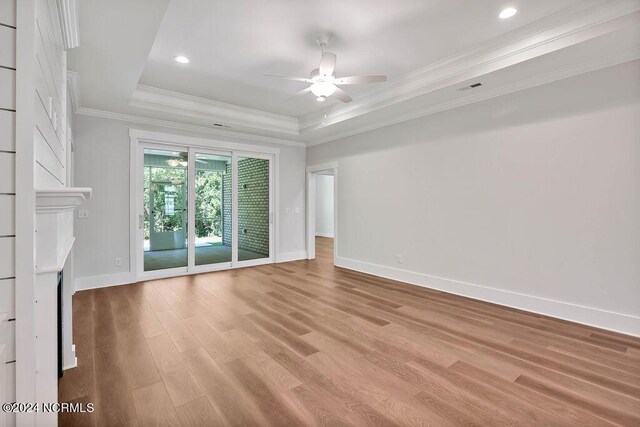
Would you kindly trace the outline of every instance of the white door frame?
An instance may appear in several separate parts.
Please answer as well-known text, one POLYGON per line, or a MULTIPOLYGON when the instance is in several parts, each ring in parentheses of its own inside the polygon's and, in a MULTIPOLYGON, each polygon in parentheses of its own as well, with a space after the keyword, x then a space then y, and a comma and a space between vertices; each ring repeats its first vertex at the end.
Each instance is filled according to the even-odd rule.
MULTIPOLYGON (((144 181, 144 149, 151 149, 184 152, 189 150, 177 145, 169 145, 145 142, 136 144, 137 150, 134 166, 136 178, 133 183, 135 187, 134 192, 136 199, 134 207, 130 212, 135 213, 136 221, 135 231, 131 236, 135 242, 136 251, 134 255, 136 268, 136 278, 139 280, 149 280, 162 277, 168 277, 182 275, 187 273, 190 262, 189 255, 189 250, 187 250, 187 264, 183 267, 178 267, 160 270, 144 271, 144 251, 141 244, 144 239, 144 228, 140 226, 144 218, 144 207, 142 202, 144 199, 144 187, 142 184, 144 181)), ((191 171, 189 162, 188 172, 187 175, 188 187, 190 187, 191 171)), ((190 202, 191 196, 188 190, 188 199, 190 202)), ((187 248, 191 246, 189 241, 187 248)))
POLYGON ((339 240, 338 207, 338 162, 331 162, 321 164, 306 166, 307 184, 307 205, 306 209, 307 213, 306 219, 307 243, 307 259, 315 259, 315 220, 316 198, 316 176, 321 172, 332 171, 334 178, 334 186, 333 190, 334 204, 334 266, 338 253, 339 240))
MULTIPOLYGON (((195 189, 196 161, 196 154, 203 154, 224 156, 228 156, 233 163, 233 152, 226 150, 219 150, 196 147, 190 147, 188 160, 189 162, 189 181, 194 183, 194 191, 195 189)), ((195 244, 188 245, 189 259, 194 261, 189 261, 189 273, 209 272, 228 269, 233 267, 233 249, 234 245, 232 245, 232 260, 228 262, 224 262, 212 264, 200 265, 195 265, 195 244)), ((188 224, 195 224, 195 197, 188 196, 188 224)), ((195 227, 188 227, 189 238, 188 242, 195 242, 195 227)), ((232 202, 232 213, 235 212, 233 200, 232 202)), ((233 187, 233 177, 231 186, 233 187)), ((234 241, 232 237, 232 242, 234 241)))
MULTIPOLYGON (((147 280, 200 273, 224 269, 274 263, 279 246, 278 235, 278 216, 273 212, 279 201, 279 148, 239 143, 135 129, 129 129, 130 145, 130 271, 133 281, 147 280), (237 188, 237 157, 253 157, 270 159, 270 197, 269 201, 270 215, 270 250, 269 257, 255 260, 237 261, 237 213, 234 207, 237 206, 237 191, 232 191, 233 196, 232 207, 233 216, 232 221, 233 256, 231 264, 225 263, 198 266, 194 266, 194 251, 188 251, 188 267, 144 272, 143 251, 141 246, 142 232, 138 224, 142 206, 143 160, 141 144, 147 147, 177 151, 189 151, 189 173, 190 187, 194 189, 195 157, 192 153, 202 153, 231 154, 234 165, 233 170, 232 188, 237 188)), ((189 216, 194 215, 195 200, 191 190, 188 198, 189 206, 189 216)))

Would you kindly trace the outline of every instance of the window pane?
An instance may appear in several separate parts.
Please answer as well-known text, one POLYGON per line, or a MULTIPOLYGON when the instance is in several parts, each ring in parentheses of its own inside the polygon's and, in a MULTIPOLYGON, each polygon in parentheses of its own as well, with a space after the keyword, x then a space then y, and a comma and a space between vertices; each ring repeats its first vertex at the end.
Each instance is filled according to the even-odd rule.
POLYGON ((231 215, 231 157, 214 155, 196 154, 195 172, 195 265, 200 265, 230 262, 232 258, 231 215))

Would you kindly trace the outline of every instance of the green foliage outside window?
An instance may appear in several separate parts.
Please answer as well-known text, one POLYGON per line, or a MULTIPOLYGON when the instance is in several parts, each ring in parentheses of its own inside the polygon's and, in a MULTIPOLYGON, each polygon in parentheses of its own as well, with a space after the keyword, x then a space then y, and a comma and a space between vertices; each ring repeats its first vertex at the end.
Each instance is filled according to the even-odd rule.
MULTIPOLYGON (((187 176, 186 169, 165 167, 147 166, 144 170, 144 238, 149 239, 151 213, 150 208, 150 191, 152 183, 156 183, 154 195, 155 227, 156 232, 181 230, 183 226, 183 215, 187 215, 186 184, 187 176), (165 198, 167 194, 175 195, 174 204, 174 215, 166 215, 165 208, 165 198), (181 182, 185 185, 183 193, 181 182)), ((195 181, 196 193, 195 208, 195 237, 222 236, 222 183, 223 171, 196 170, 195 181)))

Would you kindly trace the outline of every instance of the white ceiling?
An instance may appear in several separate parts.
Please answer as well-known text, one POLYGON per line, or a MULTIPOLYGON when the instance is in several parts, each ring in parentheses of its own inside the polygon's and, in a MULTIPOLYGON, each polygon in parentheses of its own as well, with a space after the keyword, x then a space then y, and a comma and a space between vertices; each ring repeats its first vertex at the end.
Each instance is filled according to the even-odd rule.
MULTIPOLYGON (((305 83, 289 81, 263 76, 265 71, 306 77, 319 64, 320 50, 315 41, 319 34, 333 34, 327 50, 338 54, 336 73, 340 76, 359 74, 385 74, 392 80, 470 47, 523 26, 573 4, 580 0, 538 0, 534 1, 474 0, 297 0, 238 0, 232 1, 185 0, 170 2, 140 80, 141 84, 285 115, 299 117, 325 107, 310 95, 288 100, 289 95, 305 87, 305 83), (508 4, 517 7, 520 13, 508 20, 500 20, 497 15, 508 4), (186 55, 191 62, 185 65, 176 63, 173 58, 178 55, 186 55)), ((366 84, 345 88, 353 97, 370 89, 366 84)))
POLYGON ((79 3, 80 47, 69 52, 68 68, 79 73, 77 106, 80 113, 127 118, 143 123, 153 123, 223 135, 232 133, 255 139, 257 135, 273 142, 316 143, 414 117, 419 113, 449 108, 522 88, 537 82, 600 68, 640 58, 640 0, 293 0, 84 0, 79 3), (314 40, 322 33, 333 34, 328 50, 338 54, 336 75, 386 73, 390 81, 378 84, 345 87, 355 100, 348 105, 332 100, 320 104, 311 96, 287 99, 290 94, 305 87, 302 83, 262 76, 266 72, 306 76, 318 64, 320 52, 314 40), (509 20, 500 20, 496 15, 506 6, 516 6, 520 12, 509 20), (484 81, 484 87, 473 92, 460 92, 456 89, 473 81, 484 81), (186 55, 191 62, 185 65, 174 62, 175 55, 186 55), (231 127, 215 127, 217 122, 231 127))

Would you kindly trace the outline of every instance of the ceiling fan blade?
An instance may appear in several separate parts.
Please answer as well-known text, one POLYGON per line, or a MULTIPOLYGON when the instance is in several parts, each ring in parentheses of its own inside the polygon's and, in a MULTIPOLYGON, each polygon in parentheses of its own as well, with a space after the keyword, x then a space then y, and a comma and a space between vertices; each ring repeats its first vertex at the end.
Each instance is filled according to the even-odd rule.
POLYGON ((299 96, 304 95, 310 92, 311 90, 311 86, 310 86, 306 88, 293 94, 288 97, 288 99, 299 96))
POLYGON ((346 92, 341 89, 336 87, 336 88, 332 95, 341 101, 345 103, 351 102, 353 100, 352 99, 346 92))
POLYGON ((312 83, 312 80, 308 78, 292 76, 280 74, 272 73, 265 73, 262 75, 267 76, 269 76, 282 78, 290 80, 306 82, 307 83, 312 83))
POLYGON ((363 84, 368 83, 383 82, 387 80, 387 77, 384 75, 356 75, 358 76, 353 76, 337 78, 335 79, 334 84, 363 84))
POLYGON ((322 77, 327 77, 332 76, 335 68, 336 62, 336 55, 332 53, 327 52, 323 52, 319 68, 321 78, 322 77))

